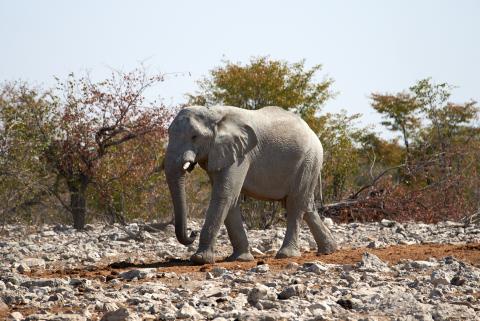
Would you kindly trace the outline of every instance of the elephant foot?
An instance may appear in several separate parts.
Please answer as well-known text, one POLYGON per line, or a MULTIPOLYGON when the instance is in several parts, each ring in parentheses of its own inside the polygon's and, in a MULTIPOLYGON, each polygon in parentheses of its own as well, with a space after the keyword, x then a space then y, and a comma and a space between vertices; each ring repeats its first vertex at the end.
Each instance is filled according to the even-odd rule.
POLYGON ((337 243, 334 241, 329 241, 331 242, 326 242, 317 248, 317 255, 324 255, 334 253, 338 248, 337 243))
POLYGON ((200 265, 206 264, 210 264, 215 263, 214 252, 212 251, 200 251, 202 252, 197 252, 191 256, 190 260, 195 264, 200 265))
POLYGON ((279 259, 293 257, 297 257, 301 256, 301 251, 300 253, 299 249, 292 247, 282 247, 277 253, 275 257, 275 258, 279 259))
POLYGON ((225 259, 227 260, 225 261, 243 261, 241 262, 253 261, 254 259, 253 255, 250 252, 236 253, 235 252, 225 259))

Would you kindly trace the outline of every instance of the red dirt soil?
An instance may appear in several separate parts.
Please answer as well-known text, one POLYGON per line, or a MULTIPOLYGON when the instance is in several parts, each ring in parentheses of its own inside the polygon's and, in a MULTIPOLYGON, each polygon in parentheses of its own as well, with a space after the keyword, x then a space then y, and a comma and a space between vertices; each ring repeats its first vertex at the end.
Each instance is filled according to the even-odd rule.
POLYGON ((269 264, 272 271, 277 271, 283 269, 291 262, 302 264, 306 262, 317 261, 335 264, 354 264, 360 261, 363 253, 368 252, 376 255, 383 260, 391 264, 395 264, 404 259, 417 260, 427 260, 431 258, 439 259, 448 256, 452 256, 460 260, 471 264, 480 267, 480 243, 471 243, 462 245, 440 244, 397 245, 379 249, 360 248, 346 249, 341 249, 332 254, 326 255, 318 255, 314 252, 304 252, 301 257, 284 259, 276 259, 272 256, 268 256, 256 257, 255 261, 247 262, 228 262, 221 260, 214 264, 209 264, 201 266, 191 264, 188 260, 173 260, 165 262, 152 261, 148 263, 133 263, 119 262, 111 264, 107 266, 101 266, 89 271, 82 269, 40 271, 32 273, 30 277, 57 277, 68 276, 73 277, 96 278, 103 276, 114 275, 123 270, 127 270, 133 268, 157 268, 159 272, 173 272, 181 274, 187 273, 204 272, 211 270, 214 267, 220 266, 232 270, 247 270, 259 264, 269 264))

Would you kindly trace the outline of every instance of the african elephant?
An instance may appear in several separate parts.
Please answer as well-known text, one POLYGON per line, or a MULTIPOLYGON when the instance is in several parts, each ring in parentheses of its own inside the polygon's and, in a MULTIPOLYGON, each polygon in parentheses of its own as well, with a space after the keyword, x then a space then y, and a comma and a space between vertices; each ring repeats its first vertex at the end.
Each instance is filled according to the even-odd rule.
POLYGON ((173 121, 168 130, 169 140, 164 161, 164 168, 174 207, 176 236, 180 243, 188 245, 194 241, 196 235, 187 236, 186 220, 188 212, 185 191, 185 172, 193 170, 196 163, 207 172, 212 186, 211 199, 207 210, 204 224, 201 231, 198 250, 190 259, 197 264, 213 263, 216 237, 223 222, 225 225, 234 251, 229 260, 253 260, 239 207, 239 197, 241 193, 260 200, 279 200, 285 205, 287 214, 287 227, 283 244, 277 254, 277 258, 299 256, 298 235, 302 216, 306 221, 317 244, 319 253, 330 253, 336 250, 336 244, 330 232, 323 223, 315 209, 314 197, 320 190, 320 174, 323 157, 323 149, 318 137, 301 118, 279 107, 267 107, 257 110, 247 110, 235 107, 221 106, 212 107, 192 106, 181 110, 173 121))

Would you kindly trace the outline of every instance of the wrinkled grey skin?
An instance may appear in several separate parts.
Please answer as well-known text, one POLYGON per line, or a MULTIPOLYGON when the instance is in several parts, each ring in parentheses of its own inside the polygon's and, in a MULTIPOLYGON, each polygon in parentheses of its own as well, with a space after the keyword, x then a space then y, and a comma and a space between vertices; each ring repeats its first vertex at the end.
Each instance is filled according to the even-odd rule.
POLYGON ((186 220, 188 211, 185 196, 185 172, 193 170, 196 163, 208 173, 212 186, 211 198, 204 223, 200 235, 199 248, 191 258, 193 262, 201 264, 214 262, 214 251, 217 234, 223 222, 226 226, 233 250, 230 260, 253 260, 239 209, 239 197, 241 193, 262 200, 279 200, 285 204, 287 213, 287 227, 283 245, 277 254, 277 258, 300 256, 298 237, 301 219, 305 219, 316 241, 319 253, 330 253, 336 250, 336 244, 330 232, 322 222, 314 207, 314 196, 319 194, 320 173, 323 159, 323 150, 318 138, 303 120, 294 114, 277 107, 266 107, 256 111, 224 106, 208 107, 192 106, 180 111, 169 128, 169 141, 164 162, 164 168, 174 207, 175 217, 175 230, 177 238, 183 245, 189 245, 194 241, 195 235, 187 236, 186 220))

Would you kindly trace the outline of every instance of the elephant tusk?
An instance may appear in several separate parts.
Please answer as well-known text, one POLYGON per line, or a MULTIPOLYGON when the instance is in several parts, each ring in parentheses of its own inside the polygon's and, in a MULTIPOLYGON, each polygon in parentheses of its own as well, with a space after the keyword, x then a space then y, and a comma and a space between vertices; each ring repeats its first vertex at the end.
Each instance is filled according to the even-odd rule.
POLYGON ((183 166, 183 169, 186 170, 190 167, 191 163, 189 162, 185 162, 183 166))

